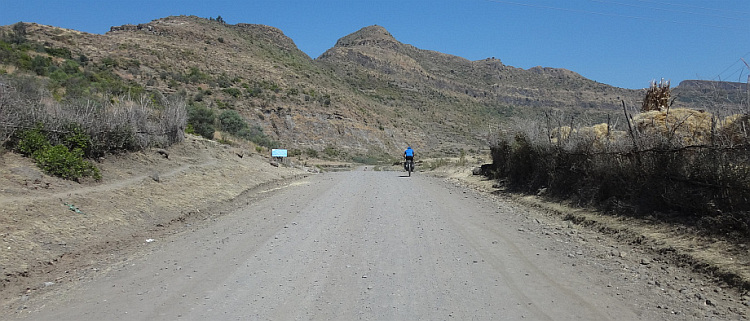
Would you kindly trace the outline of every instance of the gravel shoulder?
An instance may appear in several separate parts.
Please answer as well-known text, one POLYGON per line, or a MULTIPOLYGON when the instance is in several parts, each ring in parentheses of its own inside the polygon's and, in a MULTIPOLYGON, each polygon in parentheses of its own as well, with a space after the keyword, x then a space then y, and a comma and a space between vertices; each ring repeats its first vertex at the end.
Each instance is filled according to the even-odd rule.
POLYGON ((750 279, 750 251, 747 245, 732 243, 720 238, 703 236, 684 227, 660 223, 650 220, 606 215, 590 210, 547 201, 538 196, 506 193, 492 181, 472 174, 470 169, 447 166, 430 173, 461 187, 475 191, 502 203, 511 203, 529 210, 527 218, 536 222, 539 228, 535 229, 532 222, 528 231, 550 237, 562 237, 575 246, 566 254, 570 259, 581 258, 584 264, 602 265, 611 275, 600 280, 619 290, 617 296, 630 294, 633 301, 642 301, 641 309, 651 309, 664 312, 677 320, 747 320, 750 301, 748 286, 750 279))

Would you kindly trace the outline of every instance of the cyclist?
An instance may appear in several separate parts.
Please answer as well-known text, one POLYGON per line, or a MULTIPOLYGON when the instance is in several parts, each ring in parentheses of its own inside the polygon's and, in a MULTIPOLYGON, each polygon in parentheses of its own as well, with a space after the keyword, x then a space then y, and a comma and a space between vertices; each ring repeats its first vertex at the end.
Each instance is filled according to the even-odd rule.
POLYGON ((411 147, 407 147, 407 148, 404 153, 404 156, 406 160, 410 160, 413 161, 414 155, 414 151, 411 147))
MULTIPOLYGON (((411 165, 412 170, 413 169, 414 159, 414 150, 410 147, 408 147, 404 152, 405 163, 405 167, 411 165)), ((407 167, 407 171, 409 170, 407 167)))

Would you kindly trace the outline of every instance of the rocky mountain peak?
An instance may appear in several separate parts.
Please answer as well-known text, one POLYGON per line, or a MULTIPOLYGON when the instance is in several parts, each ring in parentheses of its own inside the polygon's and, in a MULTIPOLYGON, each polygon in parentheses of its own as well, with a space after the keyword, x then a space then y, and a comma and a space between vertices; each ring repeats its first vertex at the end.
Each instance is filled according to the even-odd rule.
POLYGON ((389 45, 400 44, 383 26, 373 25, 361 29, 338 40, 335 47, 371 46, 384 47, 384 44, 389 45))

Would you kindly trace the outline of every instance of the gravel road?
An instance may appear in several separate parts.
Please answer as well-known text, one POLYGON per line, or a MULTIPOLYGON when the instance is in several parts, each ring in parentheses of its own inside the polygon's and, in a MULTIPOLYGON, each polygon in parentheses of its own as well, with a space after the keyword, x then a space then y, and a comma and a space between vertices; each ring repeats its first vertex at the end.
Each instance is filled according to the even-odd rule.
POLYGON ((396 172, 360 171, 315 175, 276 190, 272 190, 241 208, 211 220, 188 226, 185 231, 144 243, 142 251, 92 278, 54 291, 47 299, 19 316, 35 320, 522 320, 639 320, 664 319, 664 315, 643 312, 644 303, 632 300, 640 295, 618 290, 607 279, 612 277, 612 270, 576 257, 585 254, 560 252, 573 246, 566 241, 544 233, 529 233, 538 223, 529 218, 519 206, 490 199, 437 178, 396 172))

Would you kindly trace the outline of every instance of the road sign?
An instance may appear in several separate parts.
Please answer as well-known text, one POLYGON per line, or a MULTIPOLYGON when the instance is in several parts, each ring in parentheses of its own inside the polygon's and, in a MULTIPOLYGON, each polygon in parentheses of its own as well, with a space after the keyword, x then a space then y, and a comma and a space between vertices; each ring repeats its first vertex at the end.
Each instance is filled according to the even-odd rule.
POLYGON ((288 153, 286 149, 272 149, 272 157, 278 157, 280 158, 287 157, 288 153))

